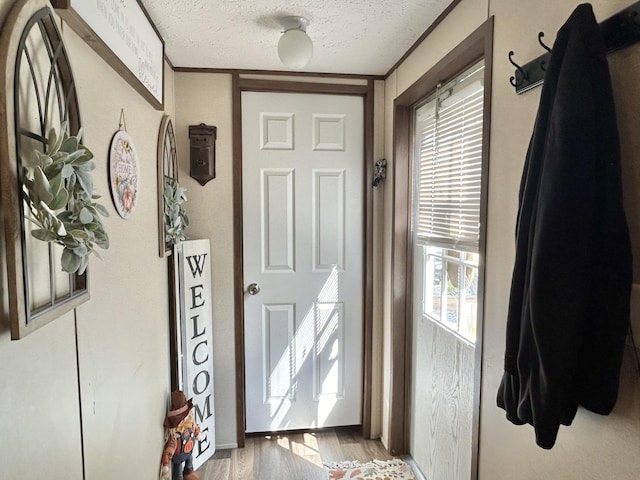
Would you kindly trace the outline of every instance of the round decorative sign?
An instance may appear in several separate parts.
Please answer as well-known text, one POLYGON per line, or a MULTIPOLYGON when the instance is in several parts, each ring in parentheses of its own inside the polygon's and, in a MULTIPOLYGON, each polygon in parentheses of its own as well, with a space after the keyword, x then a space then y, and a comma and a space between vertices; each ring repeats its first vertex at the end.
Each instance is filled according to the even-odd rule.
POLYGON ((132 140, 128 133, 124 130, 120 130, 116 132, 111 141, 109 159, 110 184, 112 197, 118 213, 121 217, 126 219, 131 216, 135 209, 140 188, 140 172, 138 156, 132 140))

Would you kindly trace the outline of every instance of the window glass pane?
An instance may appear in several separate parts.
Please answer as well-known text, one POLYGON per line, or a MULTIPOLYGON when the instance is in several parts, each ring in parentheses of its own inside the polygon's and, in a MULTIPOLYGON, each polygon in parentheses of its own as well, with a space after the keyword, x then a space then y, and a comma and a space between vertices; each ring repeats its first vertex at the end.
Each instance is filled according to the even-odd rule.
POLYGON ((442 263, 442 249, 435 247, 426 247, 425 252, 425 269, 424 292, 424 305, 423 312, 427 315, 439 321, 441 315, 442 279, 443 274, 442 263))
POLYGON ((423 315, 440 324, 471 342, 475 344, 476 336, 477 313, 478 303, 477 297, 478 291, 478 253, 453 249, 446 249, 430 245, 424 245, 423 315))
POLYGON ((458 318, 460 286, 459 277, 460 269, 457 263, 446 261, 447 266, 446 271, 447 280, 446 299, 447 311, 445 320, 448 327, 455 331, 458 331, 458 318))
POLYGON ((463 266, 465 287, 461 290, 461 301, 459 327, 459 333, 464 337, 470 341, 475 342, 476 338, 477 311, 478 307, 477 300, 478 275, 478 271, 477 267, 463 266))

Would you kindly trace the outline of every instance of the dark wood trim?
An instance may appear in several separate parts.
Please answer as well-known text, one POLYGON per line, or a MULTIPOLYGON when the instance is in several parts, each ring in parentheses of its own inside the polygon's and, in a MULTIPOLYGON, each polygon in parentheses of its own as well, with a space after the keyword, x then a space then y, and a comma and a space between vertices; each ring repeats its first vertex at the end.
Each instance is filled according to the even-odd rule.
POLYGON ((314 72, 286 71, 270 70, 235 69, 231 68, 212 68, 190 67, 182 67, 176 66, 173 70, 177 72, 198 73, 208 73, 250 75, 262 75, 281 76, 327 78, 334 78, 360 80, 384 80, 385 76, 381 75, 354 74, 338 73, 314 72))
POLYGON ((485 64, 484 79, 484 90, 489 93, 484 95, 483 112, 483 132, 481 184, 480 229, 479 250, 480 254, 478 290, 478 302, 477 335, 475 355, 475 366, 473 412, 472 449, 472 463, 471 468, 472 480, 477 480, 479 475, 478 468, 480 427, 481 383, 483 371, 482 355, 484 342, 484 311, 485 307, 484 300, 486 269, 485 269, 487 234, 488 202, 490 157, 492 72, 493 72, 493 41, 494 17, 492 16, 483 25, 485 29, 484 42, 484 60, 485 64))
POLYGON ((364 159, 365 163, 363 185, 363 189, 365 196, 364 249, 363 279, 364 299, 363 312, 364 316, 363 327, 363 394, 362 417, 362 434, 365 439, 371 438, 371 423, 372 403, 371 399, 373 376, 373 247, 373 189, 372 185, 374 161, 374 80, 368 80, 367 93, 364 99, 364 159))
POLYGON ((407 324, 408 274, 407 255, 410 219, 408 198, 410 198, 410 167, 409 163, 410 151, 410 108, 397 104, 394 107, 394 191, 393 198, 394 214, 392 220, 392 270, 391 274, 392 294, 392 312, 390 337, 391 351, 390 394, 389 415, 388 448, 391 454, 395 456, 407 453, 405 440, 406 392, 406 363, 405 353, 408 345, 406 332, 407 324))
POLYGON ((241 91, 268 92, 305 93, 319 94, 346 95, 363 96, 368 94, 368 85, 330 84, 306 82, 284 81, 261 80, 251 79, 239 79, 241 91))
POLYGON ((436 19, 427 29, 405 53, 387 72, 383 77, 386 80, 409 56, 435 29, 449 14, 460 2, 462 0, 453 0, 451 3, 436 19))
POLYGON ((175 67, 173 65, 171 61, 165 51, 164 56, 164 60, 169 66, 172 70, 173 71, 175 71, 175 67))
POLYGON ((487 21, 472 33, 442 59, 432 68, 417 80, 395 100, 395 105, 408 108, 435 91, 437 84, 445 79, 451 78, 461 72, 475 61, 478 60, 484 56, 486 29, 487 21))
MULTIPOLYGON (((493 17, 491 17, 421 77, 394 101, 394 177, 395 187, 393 201, 392 241, 393 261, 391 276, 392 286, 391 339, 392 356, 391 362, 388 448, 393 455, 407 453, 407 441, 409 412, 407 402, 411 361, 410 352, 411 338, 410 323, 411 301, 410 228, 412 125, 412 112, 415 105, 434 91, 439 82, 455 76, 481 58, 485 58, 485 83, 483 145, 483 197, 481 201, 481 219, 482 225, 480 235, 481 269, 479 293, 484 290, 484 261, 486 241, 486 221, 490 114, 493 35, 493 17)), ((473 478, 477 477, 477 455, 479 432, 480 387, 482 348, 482 319, 483 305, 479 305, 478 323, 479 339, 476 345, 476 373, 474 390, 474 413, 472 469, 473 478)))
POLYGON ((239 448, 243 448, 245 444, 245 433, 246 417, 245 406, 246 402, 245 381, 245 360, 244 317, 244 289, 243 266, 243 223, 242 200, 242 140, 241 129, 242 125, 241 108, 241 90, 239 84, 239 74, 232 74, 232 88, 233 162, 232 174, 233 194, 233 217, 234 221, 233 236, 234 266, 234 281, 235 337, 236 400, 236 415, 237 443, 239 448))
POLYGON ((371 78, 366 85, 333 84, 268 80, 241 79, 239 73, 232 74, 233 171, 234 261, 234 281, 235 339, 237 442, 241 449, 245 444, 246 406, 245 374, 244 315, 243 242, 242 179, 242 125, 241 92, 246 91, 344 95, 362 96, 364 100, 364 186, 365 204, 363 271, 364 286, 363 353, 364 358, 363 373, 363 388, 362 423, 363 437, 368 438, 371 434, 372 352, 373 310, 373 194, 371 180, 373 176, 374 115, 374 84, 371 78))

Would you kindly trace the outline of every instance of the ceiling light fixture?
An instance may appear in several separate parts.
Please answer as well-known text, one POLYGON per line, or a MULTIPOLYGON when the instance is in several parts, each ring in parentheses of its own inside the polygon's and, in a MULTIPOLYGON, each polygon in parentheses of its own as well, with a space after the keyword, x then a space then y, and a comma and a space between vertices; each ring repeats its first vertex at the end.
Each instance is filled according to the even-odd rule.
POLYGON ((302 69, 308 64, 313 54, 313 45, 311 40, 306 33, 306 29, 309 24, 309 20, 300 16, 290 16, 282 18, 281 22, 284 32, 278 44, 278 55, 282 63, 286 66, 293 69, 302 69))

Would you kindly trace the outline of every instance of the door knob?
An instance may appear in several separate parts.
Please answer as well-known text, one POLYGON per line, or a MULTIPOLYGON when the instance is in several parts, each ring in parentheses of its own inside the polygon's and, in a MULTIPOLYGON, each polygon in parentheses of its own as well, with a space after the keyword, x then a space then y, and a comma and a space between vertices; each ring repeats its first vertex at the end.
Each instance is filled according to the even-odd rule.
POLYGON ((259 285, 255 283, 251 283, 247 288, 247 292, 251 295, 255 295, 259 293, 260 291, 260 287, 259 285))

